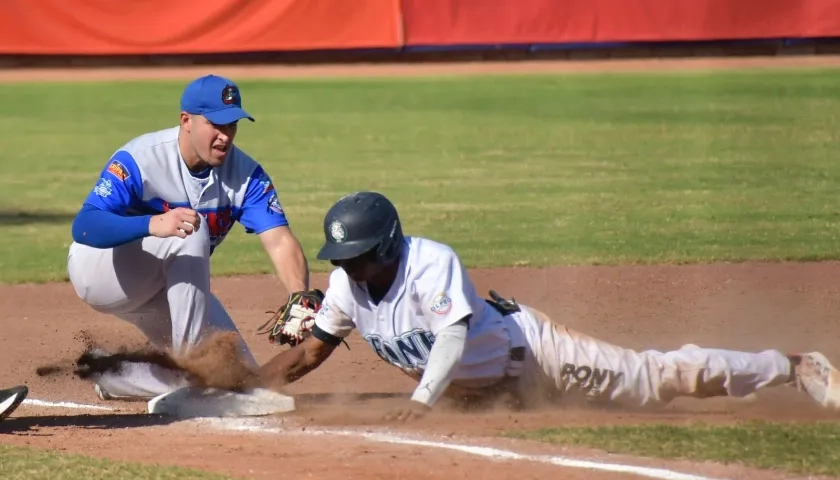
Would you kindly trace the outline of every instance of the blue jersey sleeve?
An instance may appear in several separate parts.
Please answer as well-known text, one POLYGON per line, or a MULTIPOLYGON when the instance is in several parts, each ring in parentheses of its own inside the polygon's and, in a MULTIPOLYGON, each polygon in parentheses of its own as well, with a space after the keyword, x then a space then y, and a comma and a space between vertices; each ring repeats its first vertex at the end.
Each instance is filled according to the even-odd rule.
POLYGON ((124 216, 131 205, 139 204, 142 198, 142 182, 139 170, 134 159, 130 153, 121 150, 114 154, 102 171, 99 180, 86 199, 84 203, 102 210, 124 216))
POLYGON ((75 218, 71 228, 72 235, 75 242, 97 248, 112 248, 149 236, 149 228, 150 216, 122 216, 85 203, 75 218))
POLYGON ((118 151, 112 157, 102 171, 98 182, 88 196, 76 217, 71 228, 74 241, 97 248, 109 248, 118 246, 149 235, 148 227, 150 216, 128 216, 127 211, 131 206, 139 204, 142 198, 142 183, 139 170, 133 158, 128 152, 118 151))
POLYGON ((242 212, 239 220, 248 233, 254 233, 258 234, 273 228, 288 225, 287 219, 274 186, 269 176, 261 167, 257 167, 250 179, 246 191, 242 207, 242 212))

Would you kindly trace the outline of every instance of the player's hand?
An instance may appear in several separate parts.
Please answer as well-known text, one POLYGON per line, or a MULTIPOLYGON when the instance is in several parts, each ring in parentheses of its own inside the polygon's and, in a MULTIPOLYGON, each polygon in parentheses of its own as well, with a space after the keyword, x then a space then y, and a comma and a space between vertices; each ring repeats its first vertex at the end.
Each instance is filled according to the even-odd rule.
POLYGON ((195 211, 191 209, 179 207, 162 214, 154 216, 150 219, 149 229, 150 235, 161 238, 166 238, 176 236, 183 238, 191 234, 199 229, 201 221, 200 215, 195 211))
POLYGON ((389 421, 406 422, 422 418, 429 412, 431 411, 431 408, 419 402, 411 400, 406 400, 403 405, 391 410, 384 415, 384 420, 389 421))

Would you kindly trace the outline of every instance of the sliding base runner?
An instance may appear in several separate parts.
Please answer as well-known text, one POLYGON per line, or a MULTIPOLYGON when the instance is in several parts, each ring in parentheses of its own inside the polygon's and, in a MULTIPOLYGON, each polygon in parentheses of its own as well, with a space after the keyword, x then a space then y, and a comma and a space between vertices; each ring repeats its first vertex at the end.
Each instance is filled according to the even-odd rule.
POLYGON ((174 416, 180 418, 263 416, 294 411, 295 407, 294 398, 271 390, 259 388, 251 389, 240 392, 201 387, 185 387, 157 396, 148 402, 148 413, 174 416))

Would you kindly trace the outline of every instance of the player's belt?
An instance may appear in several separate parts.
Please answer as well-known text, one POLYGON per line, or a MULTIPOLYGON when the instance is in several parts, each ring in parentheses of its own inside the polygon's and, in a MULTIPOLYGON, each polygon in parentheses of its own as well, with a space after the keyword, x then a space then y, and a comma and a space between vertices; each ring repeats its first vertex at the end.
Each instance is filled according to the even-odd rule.
POLYGON ((503 297, 493 290, 489 290, 490 298, 485 300, 486 303, 500 313, 510 340, 509 361, 505 373, 508 377, 518 377, 522 372, 526 355, 525 338, 520 326, 512 316, 516 313, 522 312, 520 306, 514 299, 508 300, 503 297))
POLYGON ((509 361, 505 372, 507 376, 517 377, 521 374, 524 367, 525 355, 526 355, 525 338, 520 326, 517 321, 513 318, 513 315, 504 315, 503 321, 510 340, 509 361))

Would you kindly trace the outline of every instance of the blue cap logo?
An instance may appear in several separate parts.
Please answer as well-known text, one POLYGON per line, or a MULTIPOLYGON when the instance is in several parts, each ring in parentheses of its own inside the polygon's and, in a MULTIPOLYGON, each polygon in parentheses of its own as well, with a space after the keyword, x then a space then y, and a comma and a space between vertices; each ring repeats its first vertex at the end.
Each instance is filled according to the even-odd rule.
POLYGON ((201 114, 211 122, 218 125, 226 125, 247 118, 251 121, 255 120, 241 106, 241 95, 238 87, 232 80, 214 75, 206 75, 190 82, 186 87, 181 98, 181 109, 189 114, 201 114))
POLYGON ((235 103, 239 104, 241 107, 241 101, 239 97, 239 93, 237 87, 233 85, 227 85, 222 92, 222 101, 225 105, 229 105, 235 103))

